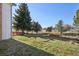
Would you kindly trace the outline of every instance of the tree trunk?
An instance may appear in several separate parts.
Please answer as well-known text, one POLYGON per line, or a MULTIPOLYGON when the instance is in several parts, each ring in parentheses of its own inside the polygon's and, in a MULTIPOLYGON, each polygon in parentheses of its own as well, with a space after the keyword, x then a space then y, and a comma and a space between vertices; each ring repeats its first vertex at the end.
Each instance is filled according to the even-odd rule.
POLYGON ((62 36, 63 31, 62 28, 63 30, 62 26, 61 29, 60 33, 62 36))
POLYGON ((22 30, 22 35, 24 35, 24 30, 22 30))

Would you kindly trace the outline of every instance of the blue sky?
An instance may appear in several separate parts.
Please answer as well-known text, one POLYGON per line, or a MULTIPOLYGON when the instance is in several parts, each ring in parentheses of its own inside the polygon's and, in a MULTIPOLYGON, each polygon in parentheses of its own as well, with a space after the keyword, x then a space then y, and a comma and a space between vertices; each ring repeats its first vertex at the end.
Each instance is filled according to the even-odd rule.
MULTIPOLYGON (((55 26, 59 20, 63 20, 64 24, 68 24, 72 25, 73 23, 73 18, 76 12, 77 9, 78 11, 79 7, 79 4, 76 3, 76 4, 71 3, 73 4, 69 3, 71 4, 65 3, 32 3, 28 4, 28 6, 32 20, 37 21, 41 24, 42 27, 55 26)), ((15 13, 15 9, 19 8, 17 7, 19 6, 15 6, 15 8, 14 6, 12 12, 13 10, 13 15, 15 13)))

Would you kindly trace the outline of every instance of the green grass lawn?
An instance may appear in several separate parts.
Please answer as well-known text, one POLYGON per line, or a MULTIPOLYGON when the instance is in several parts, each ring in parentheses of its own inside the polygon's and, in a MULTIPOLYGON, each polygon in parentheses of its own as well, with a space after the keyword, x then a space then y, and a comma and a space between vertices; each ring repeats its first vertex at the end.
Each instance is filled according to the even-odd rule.
POLYGON ((47 56, 45 55, 49 56, 47 55, 52 56, 50 55, 54 56, 54 55, 58 56, 62 56, 65 55, 63 56, 68 55, 66 56, 75 55, 73 56, 78 55, 79 57, 79 43, 72 43, 72 41, 67 41, 55 40, 51 40, 38 37, 35 38, 33 37, 18 36, 16 36, 12 37, 15 39, 3 41, 0 42, 0 55, 22 55, 37 56, 47 56))

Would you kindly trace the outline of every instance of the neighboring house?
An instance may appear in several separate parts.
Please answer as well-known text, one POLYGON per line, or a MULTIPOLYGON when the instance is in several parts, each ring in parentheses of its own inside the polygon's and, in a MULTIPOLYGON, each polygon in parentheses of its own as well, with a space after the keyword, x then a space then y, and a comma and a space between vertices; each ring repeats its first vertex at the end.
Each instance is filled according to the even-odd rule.
POLYGON ((0 3, 0 40, 3 40, 11 38, 11 22, 12 24, 11 19, 11 15, 12 11, 11 8, 11 4, 7 3, 0 3))
POLYGON ((78 33, 79 31, 79 25, 73 25, 73 29, 72 27, 68 32, 74 33, 78 33))
POLYGON ((65 32, 62 33, 69 36, 74 36, 79 37, 79 25, 73 25, 71 29, 65 32))

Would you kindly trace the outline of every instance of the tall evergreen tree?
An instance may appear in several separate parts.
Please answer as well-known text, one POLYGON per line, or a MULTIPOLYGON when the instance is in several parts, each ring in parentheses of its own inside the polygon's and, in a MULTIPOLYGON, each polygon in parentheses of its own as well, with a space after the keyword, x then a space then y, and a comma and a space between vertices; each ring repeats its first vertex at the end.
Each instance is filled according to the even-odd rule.
POLYGON ((76 11, 76 16, 74 16, 74 25, 79 25, 79 10, 76 11))
POLYGON ((41 26, 38 22, 35 23, 35 27, 34 31, 37 33, 39 31, 41 31, 42 27, 41 26))
POLYGON ((78 11, 77 9, 76 14, 74 17, 74 24, 72 25, 76 26, 74 28, 75 32, 76 30, 79 34, 79 9, 78 11))
POLYGON ((16 13, 13 18, 14 18, 15 22, 14 20, 14 28, 17 30, 21 30, 23 34, 26 29, 28 32, 31 28, 31 21, 30 12, 29 12, 27 4, 23 3, 22 2, 19 6, 19 8, 15 11, 16 13))
POLYGON ((58 25, 57 23, 56 27, 62 36, 63 28, 63 21, 61 20, 59 20, 58 25))
POLYGON ((37 33, 39 30, 40 32, 42 28, 41 25, 37 22, 33 21, 32 24, 31 28, 33 32, 34 31, 37 33))
POLYGON ((37 22, 33 21, 31 23, 31 30, 34 31, 35 29, 36 23, 37 22))
POLYGON ((53 28, 52 26, 48 27, 47 27, 46 31, 51 32, 53 28))

